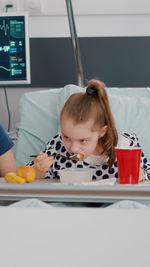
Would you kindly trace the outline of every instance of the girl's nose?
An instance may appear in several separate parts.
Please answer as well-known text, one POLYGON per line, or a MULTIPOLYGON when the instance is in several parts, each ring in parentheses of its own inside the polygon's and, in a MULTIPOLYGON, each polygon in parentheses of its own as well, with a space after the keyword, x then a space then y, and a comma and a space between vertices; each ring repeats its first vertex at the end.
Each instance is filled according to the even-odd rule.
POLYGON ((74 153, 78 153, 79 152, 79 148, 77 144, 77 143, 74 142, 70 144, 70 149, 69 147, 70 152, 74 153))

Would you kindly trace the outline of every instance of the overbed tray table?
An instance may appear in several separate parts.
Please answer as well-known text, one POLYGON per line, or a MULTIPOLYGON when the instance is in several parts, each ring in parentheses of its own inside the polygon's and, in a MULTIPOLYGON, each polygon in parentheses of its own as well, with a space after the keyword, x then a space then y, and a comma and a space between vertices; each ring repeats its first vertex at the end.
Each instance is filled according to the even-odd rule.
POLYGON ((45 179, 37 180, 31 183, 21 184, 6 183, 3 177, 0 180, 0 200, 6 201, 9 200, 21 200, 29 198, 36 198, 43 201, 52 202, 71 202, 94 203, 113 203, 120 200, 132 200, 146 202, 150 202, 150 181, 147 181, 141 184, 135 185, 121 185, 117 183, 114 185, 71 185, 67 185, 54 182, 45 179))

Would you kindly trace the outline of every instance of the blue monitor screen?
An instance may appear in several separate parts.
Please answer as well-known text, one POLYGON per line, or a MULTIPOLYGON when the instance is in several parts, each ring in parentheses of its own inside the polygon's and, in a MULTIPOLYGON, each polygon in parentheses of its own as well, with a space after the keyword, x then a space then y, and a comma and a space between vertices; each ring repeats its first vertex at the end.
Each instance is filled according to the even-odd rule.
POLYGON ((0 85, 26 84, 30 83, 30 73, 29 42, 28 32, 27 17, 28 19, 27 13, 22 14, 24 15, 5 13, 0 15, 0 85))

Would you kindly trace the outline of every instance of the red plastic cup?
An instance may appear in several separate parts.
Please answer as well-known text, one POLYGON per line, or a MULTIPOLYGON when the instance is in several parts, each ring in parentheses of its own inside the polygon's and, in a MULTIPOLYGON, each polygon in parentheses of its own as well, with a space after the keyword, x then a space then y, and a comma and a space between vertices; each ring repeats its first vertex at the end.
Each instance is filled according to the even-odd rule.
POLYGON ((117 164, 118 168, 118 174, 119 184, 138 184, 139 182, 140 161, 141 159, 141 147, 136 147, 126 148, 116 147, 117 164))

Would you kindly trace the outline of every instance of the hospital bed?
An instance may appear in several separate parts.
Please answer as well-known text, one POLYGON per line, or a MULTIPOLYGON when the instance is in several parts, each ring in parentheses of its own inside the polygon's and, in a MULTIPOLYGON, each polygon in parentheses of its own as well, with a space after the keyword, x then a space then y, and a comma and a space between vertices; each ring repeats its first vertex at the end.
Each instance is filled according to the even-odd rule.
MULTIPOLYGON (((140 185, 105 185, 101 186, 65 185, 59 183, 53 183, 48 180, 41 180, 28 184, 6 184, 3 178, 0 181, 0 203, 4 204, 10 201, 16 202, 7 207, 0 207, 1 226, 0 229, 1 243, 0 241, 1 261, 2 265, 6 267, 11 266, 42 266, 46 267, 51 266, 55 267, 64 266, 103 266, 107 267, 112 266, 121 267, 132 266, 134 267, 149 266, 149 253, 150 241, 149 237, 150 203, 150 184, 140 185), (98 208, 100 203, 115 203, 105 208, 98 208), (72 202, 72 209, 66 205, 72 202)), ((44 149, 46 143, 59 129, 59 114, 64 103, 70 94, 81 90, 82 89, 74 85, 68 85, 63 88, 45 90, 34 92, 26 92, 21 99, 19 105, 19 110, 20 120, 16 127, 18 132, 18 137, 16 151, 16 160, 18 166, 27 163, 30 159, 29 155, 35 154, 44 149)), ((118 130, 122 132, 135 132, 139 138, 140 143, 146 156, 150 159, 149 129, 150 125, 150 88, 107 88, 108 94, 118 130)))
MULTIPOLYGON (((18 137, 16 149, 16 159, 18 167, 29 162, 31 154, 36 154, 43 150, 46 144, 49 140, 52 137, 60 130, 59 119, 60 112, 63 105, 69 96, 73 93, 85 90, 75 85, 67 85, 62 88, 43 90, 32 92, 26 92, 20 100, 18 109, 20 120, 16 127, 18 132, 18 137)), ((86 186, 81 185, 79 186, 63 185, 59 183, 53 183, 49 180, 36 181, 32 184, 18 185, 7 184, 1 180, 0 187, 0 199, 3 200, 7 199, 14 200, 19 200, 27 198, 37 198, 44 201, 83 202, 108 202, 113 203, 119 200, 133 200, 145 202, 149 202, 150 198, 150 186, 148 181, 146 185, 122 186, 118 184, 113 185, 94 186, 90 185, 86 186)), ((106 88, 118 130, 122 132, 136 133, 139 139, 139 141, 147 158, 150 159, 150 147, 149 138, 150 118, 148 114, 150 114, 150 88, 106 88)))

